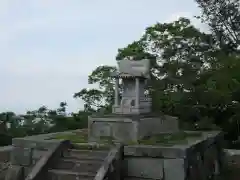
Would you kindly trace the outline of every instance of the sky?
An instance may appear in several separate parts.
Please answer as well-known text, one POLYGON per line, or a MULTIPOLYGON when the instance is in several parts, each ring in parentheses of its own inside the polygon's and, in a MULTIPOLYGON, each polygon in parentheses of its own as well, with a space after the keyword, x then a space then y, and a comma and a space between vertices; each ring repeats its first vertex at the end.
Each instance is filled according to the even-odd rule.
POLYGON ((88 76, 98 65, 116 65, 115 58, 118 48, 122 48, 133 41, 140 38, 145 28, 158 22, 167 22, 175 20, 181 17, 187 17, 191 19, 194 25, 200 28, 202 24, 192 17, 199 14, 199 10, 194 0, 168 0, 166 1, 160 0, 53 0, 2 0, 0 3, 0 80, 1 84, 0 89, 0 112, 5 111, 13 111, 17 113, 24 113, 28 110, 34 110, 44 105, 50 108, 56 108, 62 100, 68 102, 68 112, 75 112, 83 108, 83 101, 73 98, 73 94, 81 90, 82 88, 91 87, 87 82, 88 76))

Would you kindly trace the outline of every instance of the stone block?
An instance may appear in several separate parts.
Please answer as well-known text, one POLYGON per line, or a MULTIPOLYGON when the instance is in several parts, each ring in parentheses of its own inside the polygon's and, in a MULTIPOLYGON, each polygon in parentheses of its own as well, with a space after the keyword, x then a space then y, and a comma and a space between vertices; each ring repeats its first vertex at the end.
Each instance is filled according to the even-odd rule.
POLYGON ((24 177, 27 177, 28 175, 32 170, 33 166, 29 167, 24 167, 24 177))
POLYGON ((185 180, 185 170, 184 159, 179 159, 179 158, 177 159, 164 159, 164 180, 185 180))
POLYGON ((159 163, 163 161, 164 180, 183 180, 187 179, 192 180, 198 180, 207 179, 211 177, 213 178, 220 173, 222 169, 219 166, 219 147, 217 146, 218 142, 219 132, 203 132, 205 135, 196 140, 191 139, 188 144, 184 145, 174 145, 170 147, 159 146, 141 145, 130 145, 124 147, 124 160, 132 159, 130 160, 135 162, 130 162, 126 161, 124 166, 126 166, 124 169, 125 173, 125 177, 132 180, 137 179, 141 179, 145 178, 156 179, 156 177, 152 177, 148 176, 146 177, 135 175, 138 173, 137 168, 148 169, 149 167, 153 168, 155 166, 147 159, 152 159, 159 162, 159 163), (129 165, 137 167, 136 169, 129 171, 129 165), (138 159, 142 159, 139 162, 138 159))
POLYGON ((6 147, 1 147, 0 150, 0 162, 6 162, 10 161, 11 153, 11 152, 13 148, 12 146, 4 146, 6 147))
POLYGON ((34 160, 38 160, 48 152, 45 150, 40 150, 34 149, 33 152, 32 157, 34 160))
POLYGON ((178 119, 174 117, 168 116, 145 115, 114 115, 110 116, 105 116, 99 117, 95 116, 89 117, 88 127, 89 133, 89 141, 95 141, 99 140, 101 136, 106 136, 111 137, 116 140, 125 142, 134 141, 141 139, 146 136, 163 133, 171 133, 179 131, 178 124, 178 119))
POLYGON ((15 165, 28 166, 30 166, 32 163, 32 149, 30 148, 14 147, 11 154, 11 163, 15 165))
POLYGON ((141 139, 146 136, 150 136, 155 134, 166 133, 174 133, 179 131, 178 123, 178 119, 174 117, 163 115, 165 116, 161 116, 145 117, 141 118, 138 122, 137 135, 138 139, 141 139))
POLYGON ((124 146, 124 155, 126 156, 143 157, 162 158, 185 158, 186 156, 186 148, 184 147, 174 147, 176 146, 170 147, 159 146, 135 145, 124 146))
POLYGON ((37 139, 33 140, 35 139, 21 138, 14 138, 13 141, 13 146, 19 147, 30 148, 46 150, 51 148, 55 146, 59 143, 59 140, 55 141, 57 140, 39 140, 37 139))
POLYGON ((81 173, 68 171, 60 170, 56 170, 50 169, 52 170, 48 170, 47 176, 46 178, 46 174, 43 178, 42 176, 41 179, 48 178, 46 179, 59 180, 78 180, 82 179, 86 180, 90 180, 94 179, 94 178, 96 174, 97 173, 89 173, 91 172, 85 173, 81 173))
POLYGON ((6 175, 5 179, 8 180, 23 180, 24 178, 24 168, 21 166, 16 166, 14 165, 10 167, 7 172, 6 175))
POLYGON ((69 170, 75 172, 97 172, 97 170, 101 167, 102 163, 102 161, 86 160, 82 160, 64 159, 60 159, 58 163, 54 164, 53 168, 56 169, 62 169, 69 170))
POLYGON ((100 118, 94 119, 96 118, 90 118, 89 123, 89 141, 98 141, 102 138, 100 137, 111 137, 116 140, 121 141, 136 141, 137 139, 137 135, 136 128, 137 122, 134 122, 129 119, 121 118, 110 119, 106 118, 100 118))
POLYGON ((123 160, 125 161, 124 162, 123 169, 124 167, 125 176, 129 177, 142 178, 153 179, 157 179, 161 180, 163 177, 163 159, 145 158, 127 158, 123 160))

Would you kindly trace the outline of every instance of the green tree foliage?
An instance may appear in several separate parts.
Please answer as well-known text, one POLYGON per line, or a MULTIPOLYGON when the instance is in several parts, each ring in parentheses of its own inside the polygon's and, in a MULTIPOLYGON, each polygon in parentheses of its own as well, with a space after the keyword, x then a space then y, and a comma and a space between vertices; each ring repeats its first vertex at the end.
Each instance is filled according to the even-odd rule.
MULTIPOLYGON (((176 21, 168 23, 157 23, 153 26, 147 27, 142 37, 127 46, 118 50, 116 60, 128 59, 137 60, 146 58, 151 60, 151 81, 148 88, 153 100, 153 111, 162 111, 167 114, 178 116, 181 121, 193 124, 196 122, 206 128, 212 128, 211 124, 216 124, 228 132, 232 132, 232 139, 239 133, 238 118, 240 117, 239 90, 239 75, 240 62, 239 55, 239 41, 240 23, 239 1, 233 0, 224 1, 222 0, 196 0, 202 11, 202 15, 198 18, 207 23, 210 28, 210 32, 203 32, 192 25, 189 19, 184 18, 180 18, 176 21)), ((107 95, 103 91, 90 89, 75 97, 81 97, 90 107, 97 101, 101 106, 110 105, 101 103, 103 99, 113 95, 113 91, 108 91, 107 95), (91 99, 88 101, 83 98, 87 97, 91 99)), ((88 77, 99 75, 89 84, 96 83, 100 83, 100 90, 109 87, 109 82, 112 86, 112 80, 102 81, 107 79, 103 74, 108 74, 109 71, 100 66, 88 77)))
MULTIPOLYGON (((228 133, 228 138, 233 139, 239 135, 240 103, 240 20, 240 5, 239 0, 195 0, 201 10, 202 14, 197 18, 201 20, 209 26, 210 31, 206 32, 201 31, 192 25, 189 19, 185 18, 180 18, 175 21, 167 23, 157 23, 147 28, 141 38, 118 50, 116 57, 117 62, 124 59, 139 60, 145 58, 151 60, 151 81, 148 85, 148 89, 153 101, 153 105, 152 110, 156 112, 162 111, 167 114, 179 117, 180 121, 192 125, 198 122, 198 127, 202 129, 213 129, 215 124, 228 133)), ((85 88, 74 94, 74 98, 81 98, 84 102, 84 110, 69 115, 66 113, 67 103, 62 101, 57 109, 49 109, 43 106, 36 110, 27 112, 25 115, 17 116, 12 112, 5 112, 0 114, 0 120, 6 124, 11 124, 8 128, 7 134, 13 137, 66 130, 87 127, 87 117, 94 112, 111 113, 111 107, 113 103, 114 91, 114 82, 111 74, 116 71, 116 67, 105 65, 97 67, 89 76, 88 79, 89 84, 96 85, 96 88, 89 89, 85 88)))
POLYGON ((36 110, 31 111, 27 111, 26 114, 18 116, 12 112, 4 112, 0 114, 0 121, 3 122, 6 127, 6 132, 0 132, 1 137, 0 140, 0 145, 6 145, 11 144, 12 137, 19 137, 32 135, 45 133, 56 132, 78 129, 87 127, 87 121, 89 113, 88 112, 80 111, 77 113, 73 113, 68 115, 66 111, 67 103, 65 102, 61 102, 58 108, 52 110, 47 108, 45 105, 41 107, 36 110))
POLYGON ((239 46, 240 42, 240 13, 239 8, 240 10, 240 4, 239 0, 195 0, 198 4, 202 11, 202 15, 199 17, 202 21, 206 23, 207 22, 210 28, 216 39, 219 43, 219 46, 226 52, 235 52, 239 46))
POLYGON ((84 107, 86 112, 91 112, 102 111, 106 113, 111 112, 111 106, 113 102, 114 82, 112 77, 111 76, 111 72, 112 74, 115 70, 116 72, 116 67, 108 66, 99 66, 89 75, 88 80, 89 84, 99 84, 98 89, 88 89, 84 88, 79 92, 74 94, 74 98, 81 98, 85 103, 84 107))

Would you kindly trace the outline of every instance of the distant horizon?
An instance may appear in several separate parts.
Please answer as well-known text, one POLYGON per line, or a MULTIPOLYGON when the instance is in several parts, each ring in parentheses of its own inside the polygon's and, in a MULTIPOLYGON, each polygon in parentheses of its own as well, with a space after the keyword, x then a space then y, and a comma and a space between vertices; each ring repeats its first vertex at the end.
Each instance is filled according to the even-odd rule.
POLYGON ((109 0, 92 2, 75 0, 66 1, 62 0, 39 0, 31 1, 23 0, 17 3, 13 0, 0 2, 0 21, 1 25, 0 40, 0 79, 2 83, 0 90, 0 112, 12 111, 18 114, 23 114, 30 110, 34 110, 44 105, 51 109, 58 107, 61 101, 66 101, 68 105, 68 112, 76 112, 83 108, 83 101, 73 98, 74 93, 79 92, 82 88, 97 87, 88 83, 88 76, 94 69, 100 65, 116 65, 115 56, 116 58, 118 48, 126 47, 130 43, 139 39, 147 27, 159 22, 168 22, 176 20, 180 17, 188 17, 196 27, 202 28, 202 24, 192 16, 199 15, 199 10, 194 0, 187 0, 183 1, 171 0, 162 3, 157 0, 146 1, 144 0, 134 0, 130 1, 124 0, 114 2, 109 0))

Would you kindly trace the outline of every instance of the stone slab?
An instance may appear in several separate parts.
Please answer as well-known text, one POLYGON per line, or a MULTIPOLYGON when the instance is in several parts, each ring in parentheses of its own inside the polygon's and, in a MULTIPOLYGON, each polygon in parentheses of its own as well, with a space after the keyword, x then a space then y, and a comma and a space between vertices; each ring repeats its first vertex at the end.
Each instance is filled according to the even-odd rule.
POLYGON ((53 169, 63 169, 72 171, 77 172, 91 172, 96 173, 99 168, 101 167, 102 161, 96 160, 82 160, 64 159, 60 159, 58 163, 54 164, 53 169))
MULTIPOLYGON (((124 159, 134 159, 135 167, 139 162, 135 159, 154 159, 159 161, 163 161, 164 180, 185 180, 186 178, 190 180, 197 180, 206 179, 210 177, 215 177, 221 172, 221 168, 218 163, 220 156, 220 151, 221 147, 219 146, 221 138, 221 133, 217 132, 203 132, 203 136, 195 141, 192 139, 188 144, 184 145, 174 145, 170 147, 164 146, 137 145, 129 145, 124 147, 124 159)), ((135 176, 131 176, 126 173, 126 177, 131 179, 140 178, 142 179, 147 177, 135 176)), ((151 166, 149 162, 145 161, 146 162, 141 162, 144 168, 151 166)), ((124 165, 127 166, 128 162, 124 165)), ((150 179, 154 179, 152 176, 150 179)), ((137 169, 135 172, 137 173, 137 169)))
POLYGON ((5 147, 0 147, 0 162, 6 162, 10 161, 11 152, 13 148, 12 146, 3 146, 5 147))
POLYGON ((39 159, 47 153, 47 151, 45 150, 40 150, 34 149, 36 150, 33 150, 32 158, 35 160, 38 160, 39 159))
POLYGON ((123 116, 116 116, 110 117, 112 116, 106 117, 108 116, 98 117, 90 116, 88 122, 89 137, 89 141, 96 141, 100 139, 100 136, 106 136, 111 137, 115 140, 124 142, 135 141, 141 139, 146 136, 163 133, 171 133, 179 131, 177 118, 169 116, 152 116, 147 117, 141 116, 135 116, 131 117, 123 116), (138 117, 138 120, 135 119, 138 117))
POLYGON ((30 167, 24 167, 24 177, 27 177, 30 172, 31 172, 33 167, 32 166, 30 167))
POLYGON ((47 178, 48 179, 55 180, 82 180, 80 179, 89 180, 93 180, 95 176, 96 173, 89 173, 91 172, 85 173, 81 173, 68 171, 60 170, 55 170, 51 169, 53 170, 48 170, 48 172, 47 177, 46 176, 42 177, 42 179, 47 178))
POLYGON ((29 148, 13 147, 13 149, 11 155, 11 162, 13 165, 30 166, 32 163, 32 150, 33 149, 29 148))
POLYGON ((141 139, 145 137, 146 136, 150 136, 155 134, 168 133, 175 133, 179 131, 179 127, 178 120, 176 117, 166 116, 159 117, 155 116, 157 117, 152 117, 146 118, 148 117, 142 118, 141 117, 140 121, 138 121, 138 125, 137 132, 138 139, 141 139))
POLYGON ((140 145, 129 145, 124 147, 124 155, 126 156, 143 157, 162 158, 185 158, 186 156, 186 149, 183 145, 183 147, 166 147, 162 146, 140 145))
POLYGON ((57 145, 60 141, 61 140, 46 140, 30 139, 18 138, 14 138, 13 141, 13 146, 27 148, 32 148, 46 150, 57 145))
POLYGON ((124 168, 125 176, 130 177, 142 178, 153 179, 157 179, 161 180, 163 177, 163 159, 145 158, 125 158, 124 161, 124 168))
POLYGON ((142 118, 147 118, 158 117, 162 117, 166 116, 162 113, 144 113, 140 114, 95 114, 90 117, 97 118, 124 118, 131 119, 133 121, 138 121, 142 118))
POLYGON ((24 178, 24 168, 21 166, 16 166, 14 165, 10 167, 6 174, 5 180, 23 180, 24 178))
POLYGON ((185 170, 184 159, 164 159, 164 180, 185 180, 185 170))
POLYGON ((129 119, 125 119, 119 120, 118 118, 116 119, 105 119, 105 120, 101 118, 100 119, 96 119, 90 118, 88 123, 89 131, 89 141, 98 141, 102 138, 100 137, 111 137, 116 140, 119 141, 136 141, 137 139, 136 125, 137 122, 130 121, 129 119))

